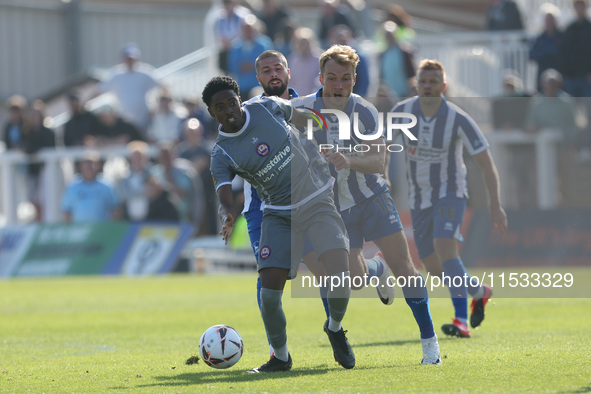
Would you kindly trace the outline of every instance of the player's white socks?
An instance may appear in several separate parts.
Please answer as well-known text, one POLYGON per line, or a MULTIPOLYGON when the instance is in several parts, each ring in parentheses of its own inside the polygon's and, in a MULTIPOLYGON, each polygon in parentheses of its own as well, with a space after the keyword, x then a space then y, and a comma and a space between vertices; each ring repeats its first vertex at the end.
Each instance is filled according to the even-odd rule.
POLYGON ((485 293, 485 288, 484 286, 480 286, 477 291, 473 296, 473 299, 478 300, 482 299, 484 297, 485 293))
POLYGON ((421 339, 423 354, 422 364, 428 364, 441 365, 440 349, 439 348, 438 339, 436 335, 432 336, 434 337, 423 339, 422 337, 421 339))
POLYGON ((275 349, 274 354, 275 352, 275 357, 282 361, 287 362, 289 357, 287 344, 285 344, 285 345, 277 349, 275 349))
POLYGON ((342 323, 343 322, 339 321, 338 322, 331 317, 329 317, 328 329, 334 332, 335 332, 339 331, 342 327, 342 323))

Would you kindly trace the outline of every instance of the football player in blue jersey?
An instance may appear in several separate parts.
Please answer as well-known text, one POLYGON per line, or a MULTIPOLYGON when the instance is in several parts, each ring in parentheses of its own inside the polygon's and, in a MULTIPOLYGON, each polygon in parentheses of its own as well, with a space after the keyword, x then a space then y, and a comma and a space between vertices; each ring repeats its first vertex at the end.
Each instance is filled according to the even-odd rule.
POLYGON ((320 56, 320 80, 322 87, 317 93, 298 99, 296 106, 309 108, 322 115, 327 125, 313 132, 314 138, 320 147, 330 145, 336 148, 325 155, 330 166, 331 175, 337 179, 334 189, 336 205, 345 223, 350 240, 349 262, 352 277, 355 271, 372 275, 371 270, 379 270, 378 264, 364 264, 362 250, 364 241, 374 241, 381 253, 380 257, 393 272, 419 327, 423 353, 422 364, 441 364, 438 340, 433 328, 428 299, 428 293, 422 276, 412 263, 406 238, 396 209, 385 181, 380 175, 384 170, 385 160, 385 142, 380 135, 367 146, 371 148, 361 154, 355 147, 367 141, 353 134, 350 139, 341 139, 340 130, 342 120, 335 111, 335 117, 323 110, 337 110, 345 113, 350 131, 351 121, 358 120, 357 128, 366 138, 379 132, 378 112, 373 105, 358 95, 353 93, 359 57, 354 49, 345 45, 334 45, 320 56))
POLYGON ((408 130, 417 138, 413 141, 407 134, 402 136, 407 165, 407 178, 409 182, 409 199, 415 240, 421 261, 431 275, 441 276, 449 288, 455 311, 453 322, 442 326, 442 331, 447 335, 465 338, 470 336, 468 325, 468 293, 472 294, 470 325, 474 328, 479 326, 484 318, 484 309, 493 292, 489 286, 479 283, 467 273, 459 254, 459 242, 463 240, 460 230, 466 208, 467 198, 466 168, 463 159, 463 146, 470 153, 483 172, 490 203, 490 217, 495 228, 502 232, 507 230, 507 216, 501 205, 498 173, 485 138, 476 123, 456 105, 447 101, 443 93, 446 86, 444 68, 440 62, 432 60, 424 60, 419 64, 417 83, 418 95, 397 104, 391 111, 415 114, 418 123, 408 130))

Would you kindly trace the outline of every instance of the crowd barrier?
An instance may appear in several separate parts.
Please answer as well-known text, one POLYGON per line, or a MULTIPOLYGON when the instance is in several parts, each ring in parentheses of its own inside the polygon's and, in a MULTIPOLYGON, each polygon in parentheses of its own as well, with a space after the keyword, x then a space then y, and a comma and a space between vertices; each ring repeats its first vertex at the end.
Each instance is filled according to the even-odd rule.
MULTIPOLYGON (((233 249, 225 245, 220 236, 190 238, 194 230, 191 225, 175 223, 149 223, 106 222, 102 223, 63 224, 34 224, 23 226, 11 226, 0 228, 0 278, 17 277, 79 275, 140 275, 163 274, 177 270, 196 273, 209 273, 234 269, 254 271, 257 262, 250 249, 233 249), (179 269, 179 260, 187 264, 179 269)), ((486 268, 521 267, 591 267, 591 209, 519 210, 508 210, 509 230, 504 234, 495 231, 490 221, 487 209, 473 211, 468 209, 461 229, 466 241, 461 244, 463 261, 467 267, 486 268)), ((415 245, 409 211, 401 211, 400 216, 409 244, 412 259, 417 267, 422 268, 415 245)), ((378 251, 373 243, 365 243, 364 253, 367 258, 372 257, 378 251)))

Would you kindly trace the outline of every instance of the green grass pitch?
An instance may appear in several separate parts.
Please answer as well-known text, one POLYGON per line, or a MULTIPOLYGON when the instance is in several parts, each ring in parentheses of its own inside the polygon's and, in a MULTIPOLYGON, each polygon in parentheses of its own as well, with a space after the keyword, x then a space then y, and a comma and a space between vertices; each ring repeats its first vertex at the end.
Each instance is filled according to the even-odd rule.
MULTIPOLYGON (((251 375, 244 371, 264 363, 268 357, 268 349, 255 297, 255 274, 177 275, 140 278, 108 277, 82 277, 39 279, 18 279, 0 282, 0 392, 243 392, 248 391, 263 392, 384 392, 388 391, 447 392, 455 391, 514 392, 591 392, 591 300, 587 298, 571 299, 493 299, 487 307, 486 319, 481 327, 473 331, 470 339, 445 338, 438 327, 451 321, 453 311, 448 298, 432 298, 431 309, 442 352, 443 366, 419 366, 422 353, 416 325, 404 300, 398 297, 392 306, 383 306, 378 299, 351 299, 344 326, 357 357, 356 369, 346 371, 334 362, 328 340, 322 330, 324 313, 320 299, 292 299, 286 288, 284 303, 288 321, 288 342, 294 362, 293 370, 286 373, 251 375), (228 370, 214 370, 203 363, 184 365, 185 360, 197 351, 199 337, 206 328, 219 322, 236 327, 244 340, 245 352, 239 363, 228 370)), ((577 275, 591 284, 591 272, 582 270, 577 275)))

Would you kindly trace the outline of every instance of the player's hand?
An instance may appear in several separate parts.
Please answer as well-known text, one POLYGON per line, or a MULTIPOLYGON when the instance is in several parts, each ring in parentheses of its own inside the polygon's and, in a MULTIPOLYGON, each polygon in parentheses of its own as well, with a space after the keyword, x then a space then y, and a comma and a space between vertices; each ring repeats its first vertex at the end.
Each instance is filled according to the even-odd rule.
POLYGON ((339 152, 334 152, 336 153, 331 153, 325 156, 327 161, 334 166, 337 171, 339 171, 346 168, 350 168, 350 161, 348 157, 339 152))
POLYGON ((388 177, 384 175, 382 175, 382 176, 386 183, 387 188, 391 191, 391 183, 389 177, 388 177))
POLYGON ((223 240, 224 240, 226 245, 233 232, 234 220, 233 216, 229 213, 222 219, 222 228, 219 234, 222 235, 223 240))
POLYGON ((490 212, 490 217, 493 224, 494 228, 502 234, 506 232, 508 227, 508 223, 507 216, 504 210, 501 206, 496 207, 491 207, 490 212))

